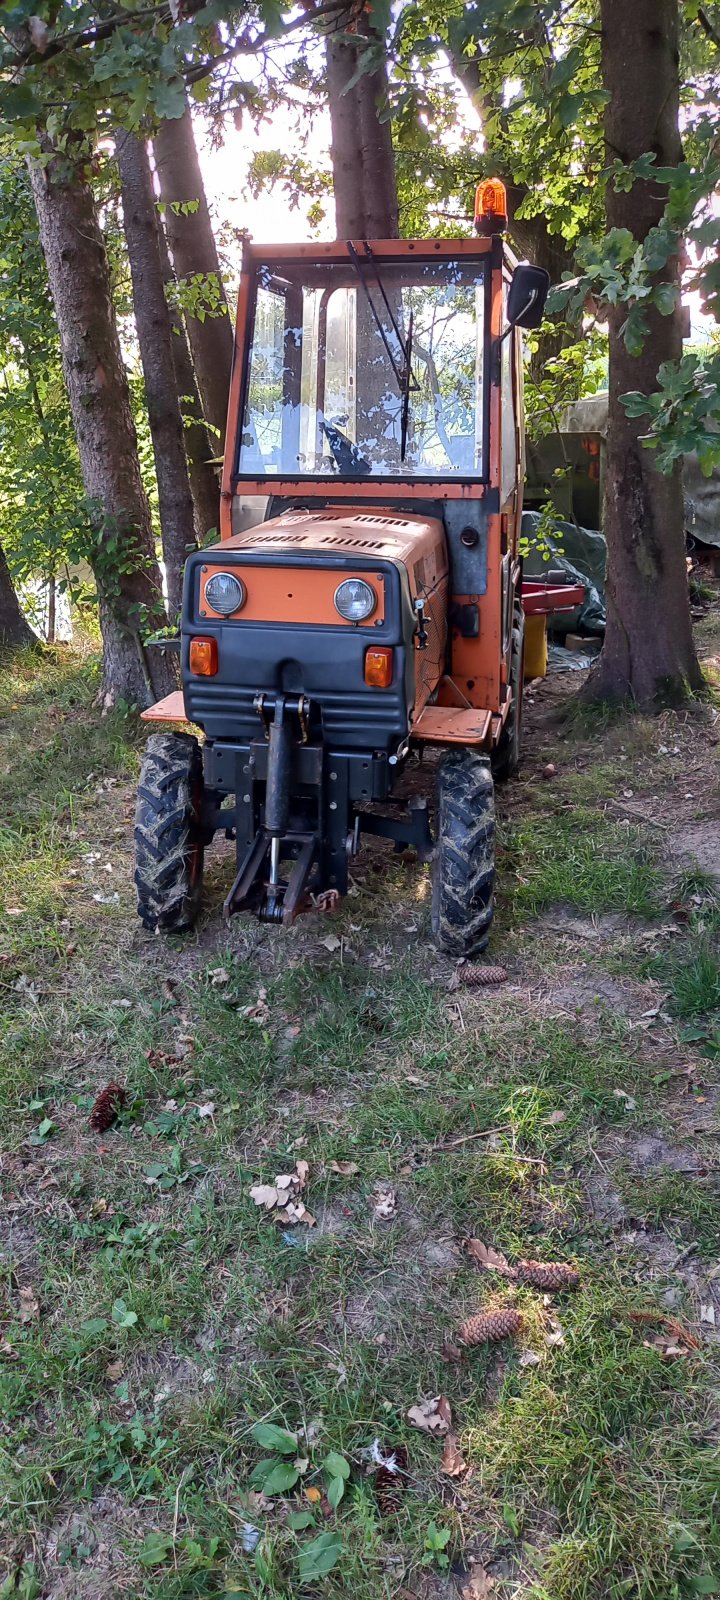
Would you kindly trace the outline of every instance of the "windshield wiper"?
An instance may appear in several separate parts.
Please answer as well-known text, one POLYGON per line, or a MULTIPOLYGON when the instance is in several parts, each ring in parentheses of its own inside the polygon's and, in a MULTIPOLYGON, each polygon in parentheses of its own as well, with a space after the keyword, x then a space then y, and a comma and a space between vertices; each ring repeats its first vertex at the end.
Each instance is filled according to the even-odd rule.
POLYGON ((401 460, 405 459, 407 439, 410 394, 412 390, 419 391, 420 386, 412 371, 411 359, 412 353, 412 331, 413 315, 411 310, 409 315, 407 340, 403 338, 378 269, 377 261, 367 240, 364 240, 365 258, 360 257, 352 241, 347 241, 348 254, 360 282, 389 359, 402 401, 401 426, 401 460), (403 364, 398 364, 381 317, 372 298, 365 271, 366 264, 371 267, 375 283, 382 297, 392 329, 402 354, 403 364))

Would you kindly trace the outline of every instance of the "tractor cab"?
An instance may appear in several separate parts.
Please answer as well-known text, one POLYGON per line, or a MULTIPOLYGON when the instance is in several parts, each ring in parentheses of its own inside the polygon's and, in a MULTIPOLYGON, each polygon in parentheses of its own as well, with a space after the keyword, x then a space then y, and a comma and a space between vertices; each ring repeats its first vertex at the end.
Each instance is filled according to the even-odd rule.
POLYGON ((224 906, 288 925, 302 909, 333 906, 347 887, 349 864, 367 831, 415 848, 433 864, 433 929, 443 949, 464 954, 484 947, 493 907, 493 779, 507 777, 517 762, 522 684, 523 627, 518 549, 523 479, 522 359, 518 328, 539 324, 547 290, 547 274, 514 262, 503 241, 504 191, 494 182, 479 187, 475 239, 245 246, 223 473, 220 542, 187 560, 181 630, 182 700, 150 709, 149 720, 186 720, 205 734, 165 733, 150 739, 138 805, 136 846, 139 911, 147 926, 177 929, 191 925, 199 909, 203 847, 218 826, 233 832, 238 870, 224 906), (441 747, 434 833, 426 798, 401 808, 392 796, 408 758, 426 744, 441 747), (266 519, 248 529, 245 507, 262 496, 266 519), (175 820, 170 850, 159 839, 169 808, 175 820))

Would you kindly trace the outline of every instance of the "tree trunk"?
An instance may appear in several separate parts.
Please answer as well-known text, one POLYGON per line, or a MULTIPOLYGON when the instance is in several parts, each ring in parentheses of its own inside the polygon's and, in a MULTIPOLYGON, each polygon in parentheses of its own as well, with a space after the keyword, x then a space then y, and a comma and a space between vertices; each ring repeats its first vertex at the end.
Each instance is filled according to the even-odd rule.
POLYGON ((356 239, 366 237, 363 180, 360 153, 359 123, 356 93, 343 93, 357 65, 357 49, 329 34, 326 45, 326 77, 331 125, 331 157, 336 219, 336 235, 338 239, 356 239))
POLYGON ((371 22, 365 21, 357 45, 344 43, 329 33, 326 46, 328 95, 331 123, 331 147, 336 215, 336 234, 338 238, 393 238, 399 235, 399 219, 396 180, 390 120, 380 120, 387 99, 388 83, 384 59, 374 72, 363 74, 351 88, 346 89, 357 69, 359 59, 371 40, 378 41, 371 22))
MULTIPOLYGON (((686 569, 681 471, 663 477, 654 467, 654 456, 640 443, 645 421, 627 417, 620 397, 633 389, 649 394, 658 388, 658 369, 664 361, 677 361, 683 352, 679 299, 675 313, 664 318, 652 307, 648 314, 650 329, 640 356, 629 355, 621 331, 628 307, 611 307, 609 318, 610 365, 606 511, 608 623, 602 656, 587 688, 591 699, 632 699, 641 707, 676 700, 703 685, 692 636, 686 569)), ((678 0, 601 0, 603 83, 610 96, 604 117, 608 159, 631 163, 650 150, 656 154, 658 166, 673 166, 682 159, 678 120, 679 96, 678 0)), ((606 188, 607 228, 627 228, 640 243, 663 215, 667 192, 665 186, 638 181, 628 193, 606 188)), ((680 270, 677 260, 662 275, 679 284, 680 270)))
MULTIPOLYGON (((519 217, 517 213, 530 192, 527 185, 505 179, 508 198, 508 232, 511 245, 520 259, 541 267, 548 272, 552 284, 560 283, 565 272, 573 273, 576 260, 561 234, 551 234, 545 215, 541 212, 529 217, 519 217)), ((456 51, 451 54, 452 70, 465 89, 483 125, 490 112, 498 109, 487 96, 482 77, 483 64, 482 57, 465 57, 456 51)), ((530 361, 530 372, 534 382, 541 383, 547 361, 559 355, 564 348, 575 341, 575 336, 564 324, 539 337, 538 346, 530 361)), ((492 164, 492 151, 485 150, 486 161, 492 164)), ((503 175, 504 161, 500 161, 499 177, 503 175)))
POLYGON ((24 616, 19 603, 2 546, 0 546, 0 650, 5 651, 27 648, 37 644, 37 638, 24 616))
MULTIPOLYGON (((172 349, 177 389, 184 421, 185 444, 194 512, 195 530, 198 544, 202 545, 209 531, 219 529, 219 484, 215 468, 209 463, 218 453, 217 446, 213 449, 202 415, 202 408, 185 327, 180 312, 171 307, 172 349)), ((176 282, 171 263, 163 224, 158 220, 158 236, 165 287, 174 286, 176 282)))
POLYGON ((146 145, 135 135, 123 130, 116 139, 116 155, 121 182, 124 228, 132 277, 134 314, 142 364, 157 480, 163 551, 170 618, 174 620, 181 609, 184 566, 188 553, 195 545, 193 503, 189 483, 183 424, 173 359, 171 314, 167 304, 159 243, 154 191, 146 145))
POLYGON ((214 455, 220 454, 225 436, 233 345, 233 335, 210 216, 198 159, 189 105, 182 117, 161 122, 152 146, 164 210, 164 223, 177 279, 189 279, 196 275, 212 279, 218 294, 218 315, 206 315, 204 321, 189 314, 185 317, 191 351, 206 420, 216 432, 214 455), (190 203, 198 208, 185 215, 176 208, 190 203))
POLYGON ((145 653, 141 639, 144 626, 164 626, 166 618, 148 503, 142 483, 127 379, 122 359, 111 293, 107 257, 91 188, 68 154, 58 154, 44 139, 47 165, 30 162, 30 173, 44 255, 61 339, 63 368, 75 428, 84 485, 96 537, 93 559, 104 648, 103 690, 108 703, 118 698, 145 706, 175 686, 175 674, 168 660, 156 652, 145 653))

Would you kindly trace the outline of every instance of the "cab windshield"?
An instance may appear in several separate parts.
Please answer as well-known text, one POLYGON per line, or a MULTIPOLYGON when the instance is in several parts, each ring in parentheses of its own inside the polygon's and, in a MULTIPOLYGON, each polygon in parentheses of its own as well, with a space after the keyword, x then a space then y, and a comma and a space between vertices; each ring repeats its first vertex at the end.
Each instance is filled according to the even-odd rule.
POLYGON ((485 267, 483 259, 381 260, 359 249, 357 258, 334 262, 263 263, 256 268, 250 349, 247 364, 237 472, 248 477, 321 478, 481 478, 484 474, 484 385, 485 267))

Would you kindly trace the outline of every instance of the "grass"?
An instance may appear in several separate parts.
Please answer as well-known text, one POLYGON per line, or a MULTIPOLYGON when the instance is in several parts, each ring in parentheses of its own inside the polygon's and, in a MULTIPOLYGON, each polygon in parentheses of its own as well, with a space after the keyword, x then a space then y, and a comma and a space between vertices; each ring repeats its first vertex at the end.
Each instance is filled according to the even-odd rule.
MULTIPOLYGON (((715 1146, 708 1137, 698 1177, 633 1167, 636 1143, 659 1129, 695 1150, 673 1052, 700 1063, 718 1004, 715 909, 705 898, 672 944, 647 954, 671 892, 652 841, 603 814, 628 719, 594 724, 595 762, 548 785, 527 783, 503 820, 497 952, 520 982, 494 991, 446 990, 450 969, 427 945, 427 874, 398 865, 363 876, 332 927, 344 935, 341 953, 324 945, 328 924, 305 921, 291 936, 218 922, 225 871, 212 863, 207 913, 196 939, 169 942, 144 935, 133 916, 128 855, 138 732, 128 719, 98 716, 94 667, 64 652, 52 660, 20 659, 0 687, 2 739, 0 1107, 4 1137, 0 1231, 0 1481, 3 1498, 0 1593, 32 1600, 51 1592, 157 1600, 232 1594, 275 1600, 312 1594, 368 1600, 451 1600, 475 1559, 494 1576, 496 1600, 682 1600, 720 1588, 711 1415, 717 1377, 712 1342, 669 1360, 654 1342, 671 1314, 697 1328, 700 1263, 714 1259, 718 1227, 715 1146), (634 1012, 548 1003, 548 980, 571 987, 578 970, 586 983, 609 972, 663 985, 677 1022, 639 1027, 634 1012), (470 1234, 517 1258, 574 1260, 582 1273, 579 1293, 552 1303, 502 1277, 477 1272, 461 1248, 470 1234), (250 1479, 262 1454, 253 1430, 268 1420, 296 1433, 301 1475, 291 1491, 260 1499, 250 1479), (471 1310, 509 1304, 523 1312, 523 1338, 450 1360, 446 1341, 471 1310), (316 1227, 282 1227, 251 1203, 250 1186, 292 1170, 300 1157, 310 1164, 305 1197, 316 1227), (409 1427, 408 1408, 445 1393, 468 1474, 456 1480, 441 1471, 442 1442, 409 1427), (559 904, 595 921, 619 912, 630 930, 598 946, 537 928, 537 914, 559 904), (396 1514, 382 1518, 375 1499, 372 1450, 409 1449, 409 1477, 396 1514), (125 1084, 126 1102, 114 1126, 99 1138, 87 1125, 95 1093, 112 1078, 125 1084), (600 1174, 625 1207, 620 1232, 588 1206, 588 1184, 600 1174), (668 1239, 696 1247, 692 1278, 638 1249, 668 1239), (346 1461, 350 1476, 336 1511, 304 1491, 327 1488, 329 1451, 346 1461), (309 1544, 323 1534, 337 1559, 324 1578, 304 1582, 309 1544), (378 1186, 397 1192, 395 1218, 374 1217, 378 1186)), ((587 730, 580 721, 565 739, 570 757, 587 730)), ((644 725, 635 758, 646 760, 650 735, 644 725)))

